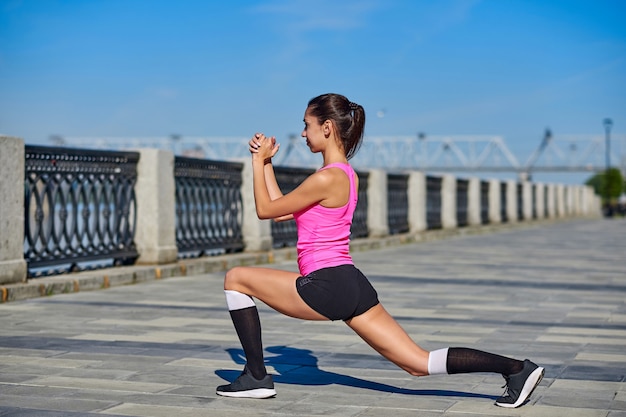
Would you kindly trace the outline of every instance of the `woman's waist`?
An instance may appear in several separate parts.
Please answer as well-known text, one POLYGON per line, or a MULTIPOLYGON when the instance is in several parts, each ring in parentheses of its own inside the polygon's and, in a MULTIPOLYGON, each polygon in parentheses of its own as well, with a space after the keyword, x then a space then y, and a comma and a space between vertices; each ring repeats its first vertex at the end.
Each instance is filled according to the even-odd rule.
POLYGON ((343 265, 353 265, 353 263, 349 250, 341 251, 333 250, 335 251, 316 251, 310 252, 302 251, 298 251, 298 264, 301 275, 306 275, 316 270, 343 265))

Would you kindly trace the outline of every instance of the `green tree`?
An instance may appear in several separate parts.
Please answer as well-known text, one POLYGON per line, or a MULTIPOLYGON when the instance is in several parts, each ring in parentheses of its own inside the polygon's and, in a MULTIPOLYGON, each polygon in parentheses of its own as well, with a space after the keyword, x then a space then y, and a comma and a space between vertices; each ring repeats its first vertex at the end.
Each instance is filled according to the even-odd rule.
POLYGON ((626 192, 626 184, 620 170, 616 168, 610 168, 602 172, 594 175, 586 181, 586 185, 593 187, 595 193, 603 198, 604 203, 614 202, 623 192, 626 192))

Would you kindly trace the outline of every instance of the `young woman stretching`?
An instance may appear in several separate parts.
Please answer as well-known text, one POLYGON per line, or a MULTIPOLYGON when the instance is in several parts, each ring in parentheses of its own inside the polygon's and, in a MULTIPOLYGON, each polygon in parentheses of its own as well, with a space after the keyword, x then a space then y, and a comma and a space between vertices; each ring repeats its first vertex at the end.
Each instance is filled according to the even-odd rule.
POLYGON ((353 213, 357 203, 358 178, 348 162, 358 149, 363 138, 365 115, 363 107, 338 94, 324 94, 309 101, 304 116, 304 129, 301 135, 312 152, 323 154, 323 166, 289 194, 283 195, 278 187, 271 162, 279 147, 274 138, 258 133, 248 142, 252 158, 254 194, 257 214, 260 219, 287 220, 295 217, 298 233, 297 245, 299 273, 256 267, 236 267, 226 273, 224 286, 228 308, 246 357, 246 365, 242 374, 233 383, 217 387, 217 394, 230 397, 267 398, 276 395, 272 378, 265 370, 259 317, 253 296, 282 314, 304 320, 342 320, 373 348, 387 359, 414 376, 479 372, 501 373, 506 380, 506 392, 494 403, 499 406, 513 408, 524 404, 543 376, 545 370, 528 360, 522 361, 468 348, 451 347, 428 352, 417 345, 381 305, 376 292, 367 279, 354 265, 349 252, 349 239, 353 213))

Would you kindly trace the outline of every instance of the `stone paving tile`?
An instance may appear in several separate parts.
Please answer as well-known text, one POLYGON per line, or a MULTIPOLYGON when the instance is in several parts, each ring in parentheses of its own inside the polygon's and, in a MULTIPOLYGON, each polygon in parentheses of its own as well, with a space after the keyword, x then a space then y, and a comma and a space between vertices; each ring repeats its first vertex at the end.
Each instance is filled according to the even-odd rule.
MULTIPOLYGON (((16 301, 0 305, 0 416, 50 417, 141 416, 409 416, 579 416, 626 417, 626 247, 625 220, 575 220, 538 226, 355 252, 355 262, 372 280, 383 303, 415 340, 428 350, 450 345, 464 345, 522 358, 528 357, 545 366, 546 376, 527 405, 514 411, 493 406, 504 381, 500 375, 474 374, 413 378, 371 351, 344 323, 305 322, 285 317, 259 304, 268 369, 275 376, 278 398, 260 401, 216 397, 214 387, 236 377, 243 366, 242 353, 227 312, 221 288, 223 273, 152 280, 140 284, 16 301)), ((295 261, 288 260, 272 266, 295 271, 295 261)))

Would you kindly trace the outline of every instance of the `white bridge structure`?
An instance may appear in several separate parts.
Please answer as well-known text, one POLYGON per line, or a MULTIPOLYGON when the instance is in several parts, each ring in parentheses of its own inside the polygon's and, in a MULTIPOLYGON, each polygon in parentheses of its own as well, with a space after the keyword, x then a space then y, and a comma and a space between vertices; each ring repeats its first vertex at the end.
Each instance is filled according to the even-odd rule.
MULTIPOLYGON (((528 177, 534 172, 599 172, 606 169, 607 152, 605 135, 567 135, 555 137, 547 130, 540 144, 533 153, 524 158, 511 152, 504 139, 499 136, 459 135, 451 136, 427 136, 422 134, 414 136, 366 136, 361 149, 351 162, 357 168, 369 169, 376 168, 392 171, 415 170, 430 172, 514 172, 523 177, 528 177)), ((176 155, 217 160, 238 160, 249 157, 247 147, 248 137, 186 137, 177 135, 162 137, 66 137, 54 136, 50 138, 52 145, 94 149, 123 150, 143 148, 171 149, 176 155)), ((285 139, 279 139, 282 148, 275 158, 276 165, 313 168, 318 167, 320 163, 319 155, 312 154, 300 136, 292 135, 285 139)), ((626 175, 626 135, 612 135, 609 144, 611 167, 618 167, 626 175)))

